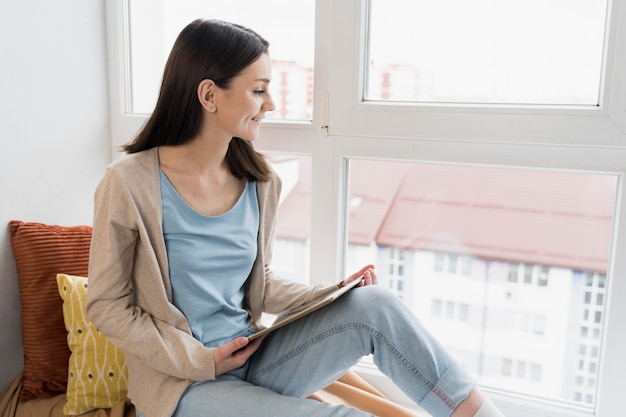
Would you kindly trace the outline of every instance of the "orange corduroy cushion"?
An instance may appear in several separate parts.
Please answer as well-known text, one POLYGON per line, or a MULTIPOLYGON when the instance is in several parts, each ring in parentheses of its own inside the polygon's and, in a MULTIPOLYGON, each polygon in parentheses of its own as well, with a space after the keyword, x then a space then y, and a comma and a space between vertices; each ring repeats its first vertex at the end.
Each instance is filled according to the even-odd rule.
POLYGON ((20 402, 35 398, 51 397, 66 392, 70 352, 67 342, 67 334, 63 319, 63 302, 58 293, 56 278, 57 273, 87 276, 89 251, 92 230, 90 226, 62 226, 14 220, 9 223, 10 238, 17 270, 21 307, 21 327, 24 352, 24 364, 23 383, 20 395, 20 402))

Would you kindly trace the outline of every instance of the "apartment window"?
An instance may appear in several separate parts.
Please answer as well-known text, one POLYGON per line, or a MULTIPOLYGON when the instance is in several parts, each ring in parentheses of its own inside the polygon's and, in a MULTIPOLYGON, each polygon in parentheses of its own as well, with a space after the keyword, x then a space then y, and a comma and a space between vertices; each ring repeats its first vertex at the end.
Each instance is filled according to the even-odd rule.
POLYGON ((531 285, 536 285, 540 287, 547 287, 548 285, 550 269, 546 266, 526 263, 513 263, 508 263, 508 282, 515 283, 521 283, 531 285), (518 278, 520 277, 524 277, 520 280, 518 278))
POLYGON ((593 346, 591 349, 591 357, 593 358, 597 358, 598 356, 598 350, 599 350, 597 346, 593 346))
POLYGON ((451 301, 447 301, 446 304, 445 317, 448 319, 454 319, 455 315, 455 303, 451 301))
POLYGON ((399 248, 392 248, 389 252, 389 274, 400 276, 404 275, 404 265, 405 259, 403 250, 399 248))
POLYGON ((455 274, 457 271, 457 266, 458 256, 454 254, 450 254, 448 257, 448 271, 453 274, 455 274))
POLYGON ((513 364, 511 359, 502 358, 502 369, 501 371, 502 375, 507 376, 511 376, 512 374, 512 368, 513 364))
POLYGON ((438 318, 442 317, 442 300, 438 299, 434 299, 433 301, 432 299, 432 315, 434 318, 438 318))
POLYGON ((460 260, 461 266, 461 274, 466 276, 471 274, 471 266, 472 260, 470 256, 461 256, 460 260))
POLYGON ((595 323, 600 324, 602 321, 602 313, 601 311, 597 311, 596 313, 595 311, 595 323))
POLYGON ((469 323, 470 319, 470 306, 468 303, 452 301, 448 300, 444 301, 440 299, 433 299, 431 302, 431 316, 434 318, 444 318, 448 320, 452 320, 462 322, 469 323))
POLYGON ((542 366, 538 364, 534 363, 531 366, 530 379, 534 382, 541 382, 542 370, 542 366))
POLYGON ((405 253, 401 248, 391 247, 387 249, 388 255, 387 259, 388 265, 388 273, 383 275, 383 280, 387 282, 389 288, 401 298, 405 298, 405 288, 404 284, 405 276, 405 253))
POLYGON ((602 329, 604 324, 603 319, 604 306, 602 304, 605 298, 598 299, 598 295, 603 295, 605 290, 603 279, 604 274, 599 274, 595 272, 587 271, 579 275, 585 290, 584 303, 584 313, 581 324, 581 331, 579 343, 579 353, 580 360, 575 379, 576 384, 579 388, 580 400, 588 404, 593 404, 595 394, 598 369, 599 345, 602 329))
POLYGON ((518 282, 518 274, 519 264, 517 263, 509 263, 508 281, 514 283, 518 282))
POLYGON ((469 322, 469 304, 465 303, 460 303, 459 306, 459 320, 465 322, 469 322))
POLYGON ((549 269, 548 267, 542 266, 540 268, 537 285, 544 287, 548 285, 549 269))
POLYGON ((434 253, 434 270, 437 272, 445 272, 451 274, 459 274, 467 276, 471 274, 471 257, 466 255, 462 255, 454 253, 434 253))
POLYGON ((443 253, 435 253, 435 259, 434 270, 437 272, 443 272, 444 270, 444 265, 445 257, 443 253))
POLYGON ((533 275, 533 265, 529 264, 524 264, 524 283, 526 284, 530 284, 532 283, 533 275))
POLYGON ((545 334, 546 320, 546 316, 544 315, 536 315, 534 316, 533 327, 533 333, 538 335, 542 335, 545 334))
MULTIPOLYGON (((535 383, 540 383, 542 379, 542 368, 541 364, 535 363, 529 363, 523 360, 504 358, 502 358, 501 365, 501 376, 512 377, 518 380, 529 380, 535 383)), ((577 385, 582 382, 577 380, 577 385)))

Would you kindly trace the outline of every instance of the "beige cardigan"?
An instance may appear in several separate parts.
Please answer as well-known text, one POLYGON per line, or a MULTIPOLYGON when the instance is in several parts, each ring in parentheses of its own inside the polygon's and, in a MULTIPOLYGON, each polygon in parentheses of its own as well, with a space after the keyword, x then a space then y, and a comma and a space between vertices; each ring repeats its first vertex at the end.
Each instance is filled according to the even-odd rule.
MULTIPOLYGON (((129 372, 129 397, 141 412, 149 417, 170 417, 174 410, 185 388, 195 381, 215 379, 215 366, 212 349, 206 348, 192 336, 187 318, 172 304, 172 293, 163 234, 158 155, 156 148, 124 157, 109 166, 95 193, 95 206, 89 268, 88 314, 99 330, 124 352, 129 372)), ((296 283, 275 276, 269 268, 281 184, 276 174, 274 180, 257 184, 260 213, 258 240, 258 254, 246 284, 245 307, 249 309, 254 326, 260 328, 261 313, 280 314, 299 307, 335 289, 336 284, 323 284, 312 286, 296 283)))

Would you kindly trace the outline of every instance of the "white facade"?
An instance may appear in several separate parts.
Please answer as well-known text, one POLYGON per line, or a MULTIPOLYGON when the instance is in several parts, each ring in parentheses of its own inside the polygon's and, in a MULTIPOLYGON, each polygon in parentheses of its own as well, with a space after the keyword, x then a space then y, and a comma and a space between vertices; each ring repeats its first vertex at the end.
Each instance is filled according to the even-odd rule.
MULTIPOLYGON (((603 307, 603 303, 598 304, 598 295, 604 293, 604 288, 598 288, 598 283, 603 281, 603 275, 562 268, 475 258, 468 256, 427 251, 405 252, 404 278, 401 292, 397 288, 398 277, 389 278, 388 248, 378 248, 378 274, 381 285, 392 288, 457 359, 485 385, 558 400, 593 403, 596 388, 603 307), (584 306, 586 292, 593 303, 584 306), (593 286, 585 286, 589 276, 593 286)), ((357 245, 350 245, 347 270, 357 269, 370 254, 374 248, 357 245)))

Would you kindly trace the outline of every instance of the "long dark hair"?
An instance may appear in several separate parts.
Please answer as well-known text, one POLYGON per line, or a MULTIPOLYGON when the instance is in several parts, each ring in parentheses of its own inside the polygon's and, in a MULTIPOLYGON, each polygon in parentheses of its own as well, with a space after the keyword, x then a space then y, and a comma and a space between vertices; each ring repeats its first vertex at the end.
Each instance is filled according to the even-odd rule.
MULTIPOLYGON (((214 19, 209 20, 199 19, 192 22, 183 29, 175 41, 165 66, 160 92, 154 111, 137 135, 132 141, 122 147, 125 152, 134 153, 159 146, 184 144, 190 140, 199 132, 202 115, 202 108, 197 96, 197 86, 203 79, 212 79, 219 88, 227 89, 234 78, 267 51, 270 43, 250 29, 239 25, 214 19)), ((271 171, 264 157, 254 149, 249 141, 234 137, 231 141, 225 158, 234 177, 267 182, 272 176, 271 171)))

